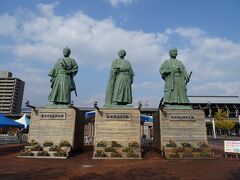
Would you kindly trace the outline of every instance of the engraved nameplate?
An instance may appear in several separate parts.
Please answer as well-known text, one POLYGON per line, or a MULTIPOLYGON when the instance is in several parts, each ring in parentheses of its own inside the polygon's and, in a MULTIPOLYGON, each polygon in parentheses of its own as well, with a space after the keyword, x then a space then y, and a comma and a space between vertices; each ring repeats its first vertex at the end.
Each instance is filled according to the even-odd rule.
POLYGON ((60 112, 53 112, 55 113, 51 112, 45 113, 41 112, 43 113, 40 112, 40 120, 66 120, 66 113, 60 112))
POLYGON ((176 113, 164 113, 162 119, 163 117, 163 120, 178 121, 196 121, 196 119, 194 115, 190 114, 186 114, 178 113, 180 114, 176 113))
POLYGON ((131 114, 129 113, 104 113, 104 118, 107 120, 131 120, 131 114))
POLYGON ((169 120, 181 120, 179 121, 183 120, 188 121, 193 121, 191 120, 195 121, 195 119, 194 115, 185 115, 181 114, 177 115, 178 114, 174 115, 169 115, 169 120))

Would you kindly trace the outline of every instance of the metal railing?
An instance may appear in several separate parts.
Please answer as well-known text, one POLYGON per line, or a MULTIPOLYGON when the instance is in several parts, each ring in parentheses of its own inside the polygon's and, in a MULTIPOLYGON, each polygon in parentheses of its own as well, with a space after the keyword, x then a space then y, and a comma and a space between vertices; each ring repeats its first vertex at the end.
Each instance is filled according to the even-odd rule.
POLYGON ((13 135, 1 134, 0 137, 0 144, 15 144, 22 143, 26 143, 28 138, 28 135, 26 134, 13 135))

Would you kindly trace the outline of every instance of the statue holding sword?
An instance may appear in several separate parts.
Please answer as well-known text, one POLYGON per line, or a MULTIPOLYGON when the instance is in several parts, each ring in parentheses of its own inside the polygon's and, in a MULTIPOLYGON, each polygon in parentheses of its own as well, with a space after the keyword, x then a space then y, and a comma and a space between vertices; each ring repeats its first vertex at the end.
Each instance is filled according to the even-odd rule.
POLYGON ((162 75, 162 79, 165 81, 164 92, 163 104, 166 106, 177 105, 182 105, 182 107, 186 106, 188 109, 189 101, 187 95, 187 90, 186 86, 190 79, 192 72, 188 75, 186 70, 182 62, 177 59, 176 59, 178 51, 174 48, 175 49, 170 49, 169 53, 170 59, 167 60, 161 65, 160 70, 160 74, 162 75))
POLYGON ((48 75, 51 77, 51 87, 52 89, 50 94, 48 98, 49 101, 52 102, 57 105, 69 105, 71 101, 71 91, 75 91, 75 95, 77 96, 76 87, 73 78, 77 73, 78 71, 78 66, 75 60, 74 59, 69 57, 71 52, 71 50, 67 47, 63 49, 63 53, 64 57, 57 60, 56 64, 54 66, 48 75))

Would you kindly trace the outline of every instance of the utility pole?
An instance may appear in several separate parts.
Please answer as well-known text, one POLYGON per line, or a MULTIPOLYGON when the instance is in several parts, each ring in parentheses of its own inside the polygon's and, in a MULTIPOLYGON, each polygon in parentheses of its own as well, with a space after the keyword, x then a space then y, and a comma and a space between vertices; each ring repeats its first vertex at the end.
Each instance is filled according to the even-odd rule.
POLYGON ((213 130, 213 135, 214 139, 216 139, 216 135, 215 126, 215 122, 214 118, 212 118, 212 122, 213 130))

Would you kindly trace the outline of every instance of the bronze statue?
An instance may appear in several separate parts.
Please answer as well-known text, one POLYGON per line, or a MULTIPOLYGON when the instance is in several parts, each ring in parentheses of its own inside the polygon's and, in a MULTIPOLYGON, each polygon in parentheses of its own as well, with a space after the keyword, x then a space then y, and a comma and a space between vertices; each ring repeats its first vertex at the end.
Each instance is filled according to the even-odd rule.
POLYGON ((75 91, 76 96, 77 95, 76 91, 76 87, 73 78, 77 73, 78 71, 78 66, 75 60, 74 59, 69 57, 71 52, 71 50, 68 47, 64 48, 63 53, 64 57, 57 60, 56 64, 54 66, 48 75, 52 77, 50 81, 51 81, 51 87, 52 89, 50 94, 48 98, 49 101, 54 103, 55 104, 69 105, 71 102, 71 91, 75 91))
POLYGON ((119 59, 114 60, 112 63, 108 84, 106 92, 105 102, 105 106, 120 105, 124 105, 131 104, 132 102, 132 90, 131 86, 133 82, 133 79, 134 73, 130 63, 126 60, 124 58, 126 55, 126 50, 122 49, 118 51, 119 59))
POLYGON ((186 86, 190 79, 191 73, 188 75, 186 70, 182 62, 176 59, 177 55, 177 49, 171 49, 169 52, 170 58, 163 63, 160 69, 160 74, 162 75, 162 79, 165 81, 164 92, 164 96, 163 101, 164 105, 189 105, 189 101, 187 95, 187 90, 186 86))

